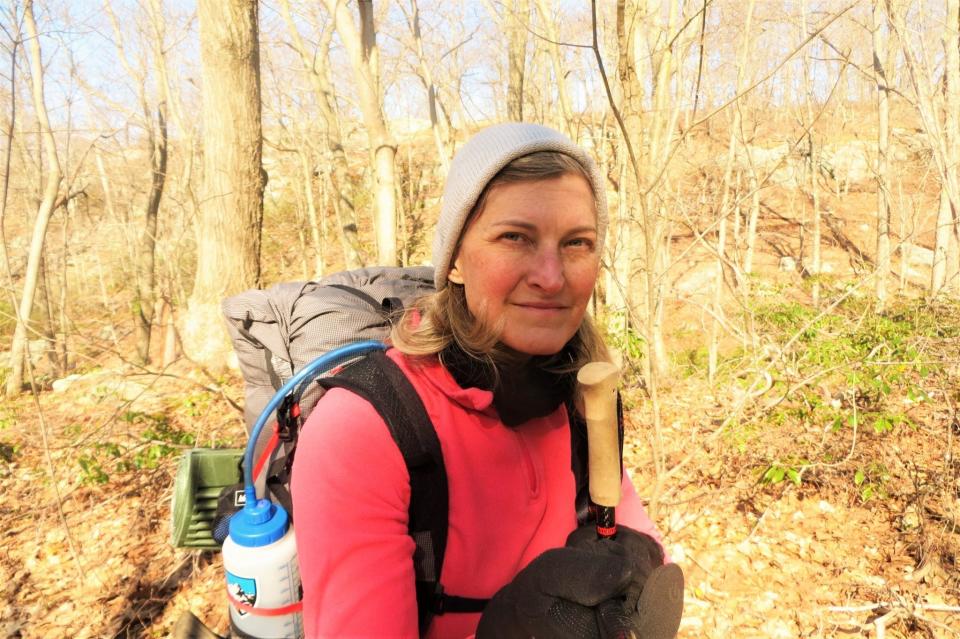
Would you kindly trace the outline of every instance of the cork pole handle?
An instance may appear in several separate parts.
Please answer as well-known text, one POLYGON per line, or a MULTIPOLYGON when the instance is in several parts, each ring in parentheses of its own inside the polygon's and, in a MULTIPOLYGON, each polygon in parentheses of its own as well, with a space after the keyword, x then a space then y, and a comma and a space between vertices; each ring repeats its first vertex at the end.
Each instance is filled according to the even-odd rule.
POLYGON ((617 387, 620 371, 618 366, 609 362, 592 362, 579 369, 577 377, 583 399, 588 433, 588 457, 589 491, 591 500, 597 507, 597 530, 600 537, 613 537, 616 532, 614 508, 619 504, 621 493, 621 475, 617 410, 617 387))

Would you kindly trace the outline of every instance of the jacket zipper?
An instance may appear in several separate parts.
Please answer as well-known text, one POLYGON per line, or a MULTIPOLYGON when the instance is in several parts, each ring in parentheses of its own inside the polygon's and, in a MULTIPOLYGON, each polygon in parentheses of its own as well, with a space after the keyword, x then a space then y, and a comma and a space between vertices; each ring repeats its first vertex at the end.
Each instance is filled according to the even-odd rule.
POLYGON ((519 447, 523 465, 527 476, 529 490, 532 498, 537 498, 539 491, 539 481, 535 464, 528 447, 522 436, 518 432, 514 432, 519 447))

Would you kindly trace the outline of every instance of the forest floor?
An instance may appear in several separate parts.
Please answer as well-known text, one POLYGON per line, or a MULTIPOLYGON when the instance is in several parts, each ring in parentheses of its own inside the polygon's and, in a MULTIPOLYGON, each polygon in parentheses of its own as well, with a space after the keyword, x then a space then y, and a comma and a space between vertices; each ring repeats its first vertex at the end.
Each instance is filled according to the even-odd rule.
MULTIPOLYGON (((960 634, 957 561, 960 507, 954 439, 960 431, 957 408, 960 373, 960 313, 957 308, 905 302, 889 313, 875 314, 862 304, 844 303, 818 318, 798 305, 780 301, 755 315, 780 354, 750 364, 743 355, 724 359, 716 381, 709 385, 701 368, 702 349, 677 350, 676 375, 660 389, 663 459, 655 516, 673 558, 685 569, 687 588, 680 637, 951 637, 960 634)), ((170 499, 178 455, 187 447, 240 445, 243 438, 239 379, 210 380, 182 360, 158 375, 105 356, 71 383, 5 404, 0 419, 0 526, 5 544, 0 556, 0 637, 165 637, 182 612, 189 610, 222 633, 227 626, 220 555, 176 550, 170 544, 170 499)), ((651 404, 639 390, 628 393, 627 465, 642 497, 653 499, 656 483, 651 404)))

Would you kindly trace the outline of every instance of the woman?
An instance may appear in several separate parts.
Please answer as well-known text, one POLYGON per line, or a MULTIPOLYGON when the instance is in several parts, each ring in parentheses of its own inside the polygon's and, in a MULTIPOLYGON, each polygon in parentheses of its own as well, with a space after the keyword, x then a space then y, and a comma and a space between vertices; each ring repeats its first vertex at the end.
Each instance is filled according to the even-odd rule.
MULTIPOLYGON (((388 356, 399 365, 421 397, 441 442, 449 489, 449 532, 441 582, 446 591, 465 598, 493 598, 483 613, 436 615, 427 637, 607 636, 611 624, 638 627, 657 637, 673 636, 680 616, 675 601, 666 614, 643 612, 668 586, 678 587, 675 573, 661 578, 660 594, 642 586, 650 570, 664 561, 657 534, 625 473, 618 515, 622 527, 617 542, 599 542, 588 531, 577 533, 567 401, 573 399, 575 372, 585 363, 609 356, 585 312, 598 276, 607 219, 602 179, 588 155, 558 132, 533 124, 504 124, 486 128, 464 145, 451 164, 433 248, 437 292, 409 309, 394 330, 388 356)), ((348 392, 334 388, 317 404, 300 437, 292 484, 304 596, 304 621, 308 637, 409 637, 418 635, 413 560, 414 543, 407 532, 409 477, 399 451, 373 406, 348 392), (347 511, 351 530, 341 529, 347 511)))

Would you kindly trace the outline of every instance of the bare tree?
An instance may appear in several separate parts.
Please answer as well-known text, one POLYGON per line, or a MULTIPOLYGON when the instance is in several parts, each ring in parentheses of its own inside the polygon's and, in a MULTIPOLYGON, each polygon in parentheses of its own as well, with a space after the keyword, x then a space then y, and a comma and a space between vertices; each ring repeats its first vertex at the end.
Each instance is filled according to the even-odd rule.
MULTIPOLYGON (((945 104, 944 114, 945 122, 944 130, 947 155, 946 169, 950 174, 948 181, 960 188, 960 0, 946 0, 946 20, 943 28, 945 104)), ((950 204, 949 210, 942 204, 937 224, 938 234, 942 225, 946 227, 946 264, 943 287, 954 296, 960 295, 960 213, 960 194, 954 191, 950 204)))
POLYGON ((545 44, 548 50, 553 72, 553 83, 556 89, 560 107, 559 128, 571 138, 575 138, 574 132, 572 106, 567 87, 567 75, 560 49, 560 41, 555 17, 550 10, 547 4, 547 0, 535 0, 537 12, 540 18, 540 23, 544 28, 547 40, 545 44))
POLYGON ((360 97, 360 105, 369 144, 369 151, 373 162, 376 208, 375 223, 379 264, 397 265, 397 243, 396 239, 397 221, 395 161, 396 147, 391 137, 383 111, 382 87, 380 83, 379 52, 376 41, 373 0, 358 0, 359 14, 359 27, 344 0, 325 0, 327 8, 333 17, 336 29, 348 53, 360 97))
POLYGON ((508 4, 505 20, 507 33, 508 75, 507 97, 508 119, 519 122, 524 120, 524 86, 526 66, 526 51, 528 39, 529 7, 527 0, 511 0, 508 4))
MULTIPOLYGON (((712 384, 716 374, 719 352, 719 336, 723 318, 724 267, 726 260, 726 244, 727 222, 732 206, 731 202, 736 200, 737 196, 732 190, 732 169, 737 157, 737 151, 742 135, 742 111, 740 103, 741 98, 736 97, 732 106, 733 118, 730 128, 727 159, 721 186, 723 193, 719 214, 717 235, 715 276, 712 305, 712 317, 710 335, 708 345, 708 378, 712 384)), ((755 0, 748 0, 737 67, 737 75, 735 89, 738 97, 745 87, 745 76, 748 66, 748 55, 752 38, 751 29, 755 4, 755 0)))
POLYGON ((951 271, 950 250, 957 237, 957 212, 960 208, 960 180, 957 163, 960 153, 957 147, 960 139, 957 110, 960 106, 960 63, 958 59, 957 0, 949 0, 943 34, 945 53, 944 73, 945 91, 938 90, 931 83, 929 66, 917 50, 906 24, 906 8, 891 0, 886 0, 887 15, 902 49, 921 121, 931 147, 932 158, 941 179, 940 209, 937 217, 930 291, 935 296, 947 293, 960 274, 951 271))
MULTIPOLYGON (((6 221, 6 215, 11 175, 11 162, 16 121, 17 94, 16 75, 18 50, 22 44, 21 31, 8 31, 6 26, 0 25, 10 40, 10 62, 9 115, 8 126, 5 131, 6 143, 2 189, 0 193, 0 264, 4 269, 5 276, 9 278, 12 291, 12 270, 7 252, 6 221)), ((16 11, 11 6, 10 25, 15 25, 17 21, 16 11)))
POLYGON ((434 141, 437 151, 439 163, 443 174, 447 173, 452 152, 452 145, 450 129, 450 124, 440 103, 439 90, 434 80, 433 73, 424 51, 421 28, 420 14, 418 0, 410 0, 410 6, 409 11, 403 3, 399 4, 408 24, 413 40, 414 49, 416 56, 418 75, 427 93, 428 103, 428 109, 434 141))
POLYGON ((333 21, 323 26, 314 25, 320 33, 320 39, 315 51, 309 51, 293 18, 288 0, 281 0, 280 7, 294 47, 308 76, 318 105, 326 148, 326 156, 320 164, 322 175, 321 188, 324 193, 332 193, 331 202, 340 230, 339 237, 346 267, 352 269, 360 267, 364 261, 358 234, 355 203, 350 195, 348 172, 348 164, 341 133, 342 126, 337 108, 334 86, 330 76, 329 50, 334 31, 333 21))
POLYGON ((201 0, 198 5, 202 65, 204 153, 203 196, 197 233, 197 267, 194 285, 181 333, 186 353, 196 361, 214 368, 224 365, 229 346, 220 317, 220 302, 225 296, 260 285, 260 255, 264 189, 266 177, 261 165, 262 143, 258 31, 258 2, 254 0, 201 0))
POLYGON ((6 394, 10 396, 18 394, 22 389, 24 372, 24 356, 27 349, 28 330, 40 273, 46 233, 49 222, 56 207, 62 176, 57 147, 50 124, 44 96, 44 75, 40 43, 33 11, 33 0, 27 0, 24 9, 24 22, 30 59, 32 94, 47 163, 46 180, 42 198, 35 218, 22 291, 17 311, 17 322, 11 348, 11 374, 7 381, 6 394))
MULTIPOLYGON (((802 125, 804 129, 807 146, 805 156, 806 160, 805 167, 812 207, 811 216, 812 236, 810 241, 811 247, 810 261, 802 266, 813 277, 813 284, 811 288, 811 295, 814 306, 819 306, 822 238, 821 229, 821 206, 819 188, 819 175, 822 151, 815 134, 816 122, 812 106, 813 81, 810 69, 811 50, 809 46, 804 48, 802 59, 802 66, 804 90, 802 125)), ((801 18, 800 39, 804 42, 808 37, 808 11, 807 0, 801 0, 801 18)))
POLYGON ((877 305, 881 310, 886 305, 888 294, 888 278, 891 268, 889 175, 889 103, 888 99, 889 87, 887 78, 888 40, 883 2, 876 1, 874 5, 872 15, 873 63, 877 89, 877 111, 878 115, 876 180, 877 184, 877 249, 875 294, 877 298, 877 305))
POLYGON ((123 34, 110 2, 103 4, 114 30, 115 43, 121 63, 136 84, 139 106, 141 110, 142 126, 145 131, 149 162, 149 187, 143 207, 143 224, 135 252, 135 268, 133 312, 137 341, 137 356, 142 363, 150 362, 150 342, 156 302, 156 272, 155 268, 159 209, 166 179, 168 151, 168 143, 165 92, 163 85, 164 77, 161 69, 165 69, 164 17, 158 0, 151 0, 150 9, 148 46, 153 60, 157 98, 151 100, 147 86, 149 71, 145 68, 136 69, 128 58, 125 48, 123 34))

